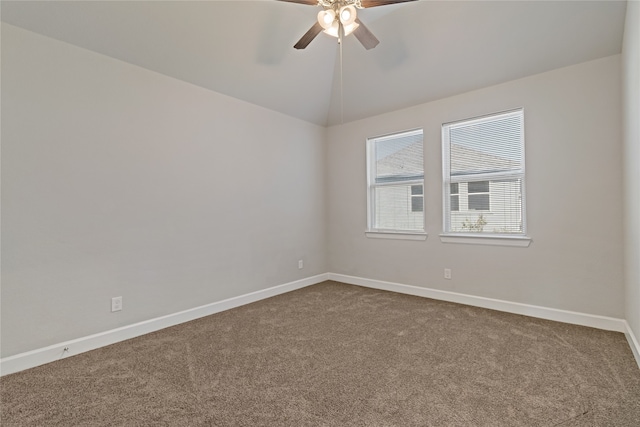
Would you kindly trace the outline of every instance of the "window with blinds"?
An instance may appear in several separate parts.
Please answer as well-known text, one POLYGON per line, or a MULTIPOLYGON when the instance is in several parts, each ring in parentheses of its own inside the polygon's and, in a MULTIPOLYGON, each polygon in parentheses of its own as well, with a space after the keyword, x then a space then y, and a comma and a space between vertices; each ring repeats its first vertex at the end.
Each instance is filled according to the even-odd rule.
POLYGON ((368 231, 413 232, 423 232, 425 228, 424 223, 424 175, 423 130, 416 130, 368 139, 367 144, 368 196, 368 231))
POLYGON ((444 232, 452 234, 478 233, 496 235, 525 235, 526 229, 524 203, 524 128, 523 109, 445 124, 442 128, 443 163, 444 232))

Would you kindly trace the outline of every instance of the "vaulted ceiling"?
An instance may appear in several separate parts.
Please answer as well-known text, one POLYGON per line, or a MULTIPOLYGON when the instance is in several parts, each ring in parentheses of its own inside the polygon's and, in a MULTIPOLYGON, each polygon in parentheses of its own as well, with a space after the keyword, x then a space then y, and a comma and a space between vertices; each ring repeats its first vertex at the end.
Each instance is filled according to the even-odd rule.
POLYGON ((421 1, 361 10, 358 16, 381 42, 375 49, 366 51, 352 35, 344 39, 342 67, 336 39, 321 33, 305 50, 295 50, 292 46, 315 21, 318 7, 269 0, 249 1, 4 1, 0 4, 2 21, 182 80, 320 125, 331 125, 355 120, 562 67, 615 54, 621 51, 626 2, 612 1, 421 1))

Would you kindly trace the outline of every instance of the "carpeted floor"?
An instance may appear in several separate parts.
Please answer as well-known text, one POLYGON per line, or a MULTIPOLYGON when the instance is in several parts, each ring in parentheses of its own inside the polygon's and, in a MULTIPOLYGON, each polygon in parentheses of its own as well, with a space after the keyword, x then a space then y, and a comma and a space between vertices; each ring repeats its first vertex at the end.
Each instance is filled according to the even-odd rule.
POLYGON ((623 334, 564 324, 466 306, 330 282, 319 284, 16 374, 0 378, 2 426, 438 426, 640 426, 640 372, 623 334))

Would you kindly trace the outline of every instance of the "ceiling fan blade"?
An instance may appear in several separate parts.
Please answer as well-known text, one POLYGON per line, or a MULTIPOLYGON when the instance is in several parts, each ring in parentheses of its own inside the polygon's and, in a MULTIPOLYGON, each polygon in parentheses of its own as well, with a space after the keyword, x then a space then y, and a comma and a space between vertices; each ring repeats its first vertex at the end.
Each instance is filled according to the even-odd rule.
POLYGON ((277 0, 279 1, 295 3, 307 5, 314 5, 314 6, 318 4, 318 0, 277 0))
POLYGON ((367 50, 369 50, 375 47, 379 44, 379 41, 367 27, 358 19, 355 20, 359 25, 354 31, 353 33, 356 37, 367 50))
MULTIPOLYGON (((412 1, 417 1, 415 0, 361 0, 361 4, 363 8, 369 8, 379 6, 389 5, 399 3, 409 2, 412 1)), ((285 1, 287 0, 282 0, 285 1)))
POLYGON ((299 49, 305 49, 308 45, 323 29, 319 22, 316 22, 301 38, 294 46, 294 48, 299 49))

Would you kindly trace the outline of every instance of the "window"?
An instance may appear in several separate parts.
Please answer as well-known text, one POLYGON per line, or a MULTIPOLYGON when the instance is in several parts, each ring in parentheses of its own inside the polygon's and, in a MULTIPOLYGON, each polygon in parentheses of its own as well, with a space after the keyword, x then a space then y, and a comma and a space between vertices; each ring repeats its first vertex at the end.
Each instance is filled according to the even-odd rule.
POLYGON ((424 174, 423 133, 421 129, 367 139, 368 191, 368 232, 393 232, 424 233, 424 174))
POLYGON ((467 234, 490 236, 524 236, 526 231, 524 209, 524 139, 523 110, 517 110, 508 112, 445 124, 442 129, 443 161, 444 235, 467 234))
POLYGON ((450 195, 451 193, 450 200, 450 210, 453 211, 459 211, 459 184, 457 183, 451 183, 450 186, 450 195))
POLYGON ((423 185, 411 185, 411 212, 423 212, 424 210, 423 189, 423 185))
POLYGON ((477 182, 468 182, 468 206, 469 210, 483 210, 490 211, 490 198, 489 181, 481 181, 477 182))

